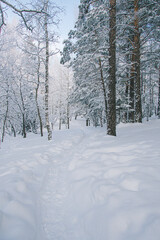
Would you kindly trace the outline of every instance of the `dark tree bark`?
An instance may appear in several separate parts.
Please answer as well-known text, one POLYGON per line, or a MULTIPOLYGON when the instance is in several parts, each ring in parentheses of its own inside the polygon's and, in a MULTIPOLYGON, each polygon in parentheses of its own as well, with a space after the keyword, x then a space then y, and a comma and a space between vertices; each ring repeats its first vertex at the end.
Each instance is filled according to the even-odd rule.
POLYGON ((59 122, 59 130, 61 130, 62 120, 61 121, 61 117, 60 115, 59 122))
POLYGON ((131 59, 131 64, 130 79, 130 104, 131 110, 129 116, 130 122, 134 123, 135 119, 135 53, 133 48, 133 51, 131 59))
POLYGON ((135 122, 142 122, 142 113, 141 96, 141 85, 140 68, 140 41, 139 24, 139 19, 138 15, 139 7, 139 0, 134 0, 134 36, 135 54, 135 122))
POLYGON ((26 128, 25 124, 26 126, 25 121, 25 113, 22 113, 22 132, 23 138, 26 138, 27 134, 26 136, 26 128))
MULTIPOLYGON (((126 83, 125 90, 126 102, 128 106, 128 102, 129 90, 129 85, 128 81, 126 83)), ((124 115, 124 122, 127 123, 129 119, 129 118, 128 114, 129 116, 128 111, 127 109, 124 115)), ((128 75, 127 73, 127 79, 128 77, 129 73, 128 75)))
MULTIPOLYGON (((106 122, 107 120, 107 97, 105 84, 103 74, 103 72, 101 60, 99 57, 99 64, 101 79, 102 87, 104 100, 105 114, 106 122)), ((102 118, 101 121, 101 127, 103 125, 102 122, 102 118)))
POLYGON ((116 136, 116 41, 116 0, 110 0, 109 22, 109 29, 110 27, 109 36, 109 74, 108 93, 108 100, 107 119, 107 134, 109 135, 116 136))
POLYGON ((158 98, 158 104, 157 113, 159 120, 160 118, 160 65, 159 67, 159 85, 158 98))
POLYGON ((86 126, 90 126, 89 121, 90 121, 88 117, 86 120, 86 126))

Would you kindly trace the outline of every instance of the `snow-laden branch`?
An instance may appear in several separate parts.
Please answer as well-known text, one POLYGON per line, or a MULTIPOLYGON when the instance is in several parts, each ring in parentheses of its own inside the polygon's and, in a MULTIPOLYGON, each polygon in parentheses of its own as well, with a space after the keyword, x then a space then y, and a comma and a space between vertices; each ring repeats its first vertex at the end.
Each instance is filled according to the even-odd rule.
POLYGON ((44 13, 42 14, 46 13, 44 11, 44 9, 39 10, 29 9, 20 9, 15 6, 7 1, 3 0, 0 0, 0 15, 1 19, 0 28, 1 29, 3 25, 5 25, 3 10, 1 6, 1 3, 5 4, 7 6, 14 11, 15 14, 19 15, 22 19, 27 29, 32 30, 31 26, 29 26, 26 19, 24 14, 27 13, 33 13, 40 14, 44 13))

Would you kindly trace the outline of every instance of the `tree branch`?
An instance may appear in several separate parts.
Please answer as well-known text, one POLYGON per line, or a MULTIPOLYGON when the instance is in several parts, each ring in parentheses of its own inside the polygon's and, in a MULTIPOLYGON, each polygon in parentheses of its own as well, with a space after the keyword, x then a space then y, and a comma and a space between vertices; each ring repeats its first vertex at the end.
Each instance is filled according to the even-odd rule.
POLYGON ((0 31, 1 33, 1 29, 4 24, 5 26, 4 17, 3 11, 0 3, 0 10, 1 20, 0 27, 0 31))
MULTIPOLYGON (((38 13, 36 14, 46 13, 42 10, 44 9, 39 10, 29 9, 19 9, 13 5, 4 0, 0 0, 0 4, 1 2, 10 8, 17 14, 21 17, 27 29, 32 30, 32 29, 28 24, 26 19, 25 18, 24 13, 38 13)), ((2 22, 0 25, 0 27, 1 29, 4 24, 5 26, 4 19, 3 11, 0 5, 0 11, 2 22)))

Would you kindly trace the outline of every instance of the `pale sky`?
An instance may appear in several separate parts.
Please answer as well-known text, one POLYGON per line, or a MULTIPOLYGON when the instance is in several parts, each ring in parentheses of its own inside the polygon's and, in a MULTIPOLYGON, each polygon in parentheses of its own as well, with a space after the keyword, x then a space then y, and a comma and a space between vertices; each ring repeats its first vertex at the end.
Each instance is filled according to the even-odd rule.
POLYGON ((61 21, 59 25, 59 30, 60 40, 61 44, 63 40, 67 38, 68 32, 72 29, 73 29, 78 16, 78 8, 80 1, 81 0, 57 0, 55 1, 58 6, 64 7, 64 12, 65 13, 61 14, 61 21))
MULTIPOLYGON (((74 26, 78 16, 78 8, 80 1, 81 0, 51 0, 57 4, 57 6, 63 7, 64 11, 60 16, 61 21, 59 25, 58 29, 56 29, 56 32, 58 32, 60 38, 59 41, 58 47, 62 48, 62 44, 63 40, 67 38, 68 34, 69 31, 74 28, 74 26)), ((15 14, 13 14, 10 10, 8 15, 9 17, 9 21, 16 21, 17 18, 15 14)), ((30 2, 27 0, 21 0, 19 1, 25 3, 30 2)))

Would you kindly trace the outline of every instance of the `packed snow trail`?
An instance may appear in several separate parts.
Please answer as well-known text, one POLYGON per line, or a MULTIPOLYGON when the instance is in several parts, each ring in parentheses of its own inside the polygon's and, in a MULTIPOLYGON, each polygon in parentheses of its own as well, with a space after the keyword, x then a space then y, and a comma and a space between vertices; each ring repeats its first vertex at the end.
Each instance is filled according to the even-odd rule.
POLYGON ((67 190, 69 186, 67 186, 67 170, 71 159, 73 155, 77 148, 77 145, 82 144, 85 135, 83 130, 78 131, 78 136, 74 136, 74 142, 72 134, 69 139, 63 142, 63 140, 56 146, 58 144, 53 145, 48 154, 50 163, 48 167, 48 172, 47 170, 46 175, 41 191, 41 195, 42 227, 46 235, 46 240, 66 239, 65 236, 67 231, 64 220, 66 216, 67 209, 66 202, 67 194, 68 194, 67 190), (56 147, 56 152, 55 150, 56 147))
POLYGON ((160 153, 160 120, 154 120, 141 124, 119 124, 117 137, 106 136, 104 128, 85 127, 85 122, 79 119, 71 126, 71 130, 54 131, 53 140, 49 142, 44 138, 31 134, 27 139, 15 138, 17 139, 8 138, 0 151, 0 240, 118 240, 160 240, 160 234, 160 153))
POLYGON ((64 164, 62 165, 58 163, 59 162, 55 160, 50 166, 48 173, 47 172, 48 177, 45 183, 41 197, 42 217, 44 231, 45 231, 47 240, 54 239, 63 239, 64 231, 65 233, 65 228, 63 224, 63 220, 65 212, 63 209, 64 202, 66 194, 65 181, 65 166, 64 164))

